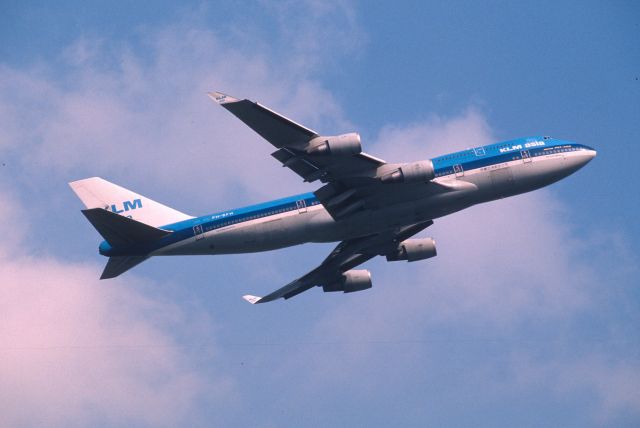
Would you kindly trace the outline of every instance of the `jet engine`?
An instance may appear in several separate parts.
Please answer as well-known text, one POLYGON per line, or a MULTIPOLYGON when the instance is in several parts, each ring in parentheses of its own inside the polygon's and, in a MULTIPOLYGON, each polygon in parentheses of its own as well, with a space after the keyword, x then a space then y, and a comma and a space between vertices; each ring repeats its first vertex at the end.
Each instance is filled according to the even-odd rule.
POLYGON ((388 174, 381 177, 381 181, 384 183, 403 183, 426 182, 432 180, 435 176, 435 171, 431 160, 423 160, 404 164, 396 170, 388 174))
POLYGON ((432 238, 425 238, 421 239, 409 239, 404 241, 399 244, 396 250, 386 255, 387 261, 396 261, 405 260, 410 262, 415 261, 424 260, 436 256, 437 254, 435 242, 432 238))
POLYGON ((340 280, 334 283, 323 286, 323 291, 328 292, 342 291, 345 293, 360 291, 371 288, 372 286, 371 273, 367 270, 349 270, 343 274, 340 280))
POLYGON ((358 154, 362 151, 360 135, 357 133, 350 133, 337 136, 331 136, 327 137, 323 136, 312 139, 309 143, 307 153, 314 155, 326 155, 330 154, 336 156, 346 156, 358 154))

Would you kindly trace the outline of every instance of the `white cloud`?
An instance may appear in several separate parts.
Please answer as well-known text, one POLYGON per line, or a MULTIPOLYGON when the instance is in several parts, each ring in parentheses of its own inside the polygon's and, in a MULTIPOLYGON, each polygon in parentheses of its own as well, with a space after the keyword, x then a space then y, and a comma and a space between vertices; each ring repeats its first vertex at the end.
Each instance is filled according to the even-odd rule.
MULTIPOLYGON (((99 266, 66 262, 49 256, 27 240, 30 219, 50 215, 52 207, 60 207, 59 183, 97 174, 165 202, 166 196, 135 187, 135 181, 196 201, 193 210, 212 209, 212 198, 235 204, 251 192, 253 199, 298 189, 310 190, 268 156, 274 149, 206 97, 207 90, 222 90, 259 100, 312 127, 330 125, 346 126, 340 109, 332 96, 308 76, 312 66, 322 63, 322 55, 335 53, 326 40, 316 44, 311 27, 305 37, 280 28, 281 43, 295 42, 295 49, 314 62, 300 61, 299 55, 283 68, 276 67, 264 44, 237 49, 215 33, 189 19, 158 30, 140 30, 138 43, 146 49, 99 38, 83 37, 60 53, 56 64, 40 63, 27 68, 0 67, 0 148, 9 167, 2 172, 11 175, 10 189, 15 195, 38 194, 41 198, 12 198, 7 191, 0 194, 3 206, 0 251, 3 323, 0 327, 0 425, 87 425, 98 420, 110 424, 177 425, 203 416, 196 403, 215 409, 233 405, 235 381, 201 366, 188 349, 191 333, 201 343, 216 343, 211 332, 212 321, 197 307, 163 301, 149 292, 149 283, 133 275, 107 283, 95 280, 99 266), (30 209, 21 213, 18 199, 29 199, 30 209)), ((331 31, 337 16, 349 8, 308 4, 306 18, 331 31)), ((347 25, 338 33, 354 42, 347 25)))
POLYGON ((517 385, 524 388, 543 385, 550 385, 550 389, 559 400, 569 400, 572 396, 587 392, 598 405, 588 411, 598 425, 606 425, 624 412, 636 412, 640 407, 640 393, 637 386, 640 382, 640 373, 637 361, 627 358, 614 357, 598 352, 583 356, 561 356, 550 361, 536 360, 527 355, 518 354, 511 357, 510 367, 517 385))
POLYGON ((13 238, 0 244, 0 314, 0 426, 86 426, 99 421, 111 425, 176 425, 192 419, 199 403, 208 402, 211 407, 233 404, 234 382, 226 376, 199 365, 198 360, 189 347, 195 331, 198 335, 197 341, 210 344, 197 350, 211 363, 215 345, 212 320, 197 307, 180 306, 149 296, 147 282, 130 275, 126 280, 106 282, 96 280, 97 266, 64 262, 44 255, 29 255, 20 237, 11 231, 24 229, 25 223, 17 213, 21 211, 4 191, 0 196, 3 206, 0 216, 0 235, 13 238))
MULTIPOLYGON (((287 67, 290 74, 284 80, 279 69, 264 56, 251 51, 240 51, 223 43, 213 31, 183 24, 144 34, 143 41, 149 50, 143 53, 126 46, 115 46, 99 40, 80 39, 60 57, 64 67, 64 78, 57 78, 60 71, 46 65, 29 70, 16 70, 8 67, 0 68, 0 110, 4 113, 0 121, 1 143, 24 174, 18 180, 41 181, 52 173, 73 180, 88 175, 100 175, 112 180, 126 178, 125 186, 136 181, 152 182, 167 193, 188 195, 197 202, 205 189, 208 198, 206 210, 211 208, 210 199, 224 199, 236 203, 250 192, 253 200, 284 191, 309 191, 308 187, 268 155, 275 149, 226 111, 213 103, 205 94, 211 90, 221 90, 258 100, 311 127, 330 132, 336 127, 348 127, 334 98, 314 80, 308 78, 303 68, 287 67)), ((161 200, 162 195, 148 195, 161 200)))
MULTIPOLYGON (((597 305, 595 289, 601 278, 588 262, 576 256, 600 237, 576 236, 569 223, 567 212, 551 190, 479 206, 438 221, 425 233, 438 239, 439 257, 416 264, 373 262, 374 290, 347 296, 313 296, 337 302, 308 331, 301 320, 306 341, 334 343, 284 355, 256 352, 256 361, 276 361, 238 392, 236 381, 216 372, 203 373, 178 336, 190 333, 212 341, 211 320, 199 310, 158 300, 147 289, 148 282, 131 274, 107 284, 94 280, 99 267, 33 255, 26 244, 21 210, 13 197, 0 192, 2 242, 0 248, 1 313, 0 357, 0 423, 85 424, 103 418, 115 424, 175 424, 201 415, 194 406, 204 400, 208 407, 232 407, 236 393, 249 400, 254 383, 274 374, 276 387, 291 386, 293 376, 302 385, 294 394, 306 389, 322 406, 322 395, 343 389, 360 398, 403 387, 421 372, 440 372, 430 355, 438 345, 427 338, 442 328, 484 340, 505 340, 504 352, 511 352, 528 330, 522 326, 539 325, 573 344, 571 333, 561 333, 579 314, 597 305), (387 342, 387 352, 380 352, 380 342, 387 342)), ((210 30, 184 23, 141 34, 142 49, 83 38, 60 55, 65 73, 46 63, 27 69, 0 68, 0 148, 20 173, 11 177, 17 189, 37 187, 98 174, 168 204, 167 196, 189 198, 195 207, 175 206, 195 214, 219 205, 216 199, 231 204, 310 189, 268 156, 273 148, 205 96, 206 91, 219 90, 256 99, 319 131, 354 130, 334 98, 313 76, 316 68, 334 65, 365 42, 349 4, 308 2, 304 19, 293 20, 289 8, 276 6, 280 26, 295 23, 277 36, 291 44, 292 52, 272 58, 264 40, 252 48, 237 49, 210 30), (164 194, 150 193, 132 183, 163 190, 164 194), (345 49, 335 49, 345 40, 355 41, 345 49)), ((481 111, 473 107, 452 118, 433 116, 419 123, 386 125, 366 150, 389 161, 423 159, 452 150, 486 144, 496 139, 481 111)), ((627 359, 608 365, 601 356, 567 359, 551 355, 558 368, 545 369, 545 391, 597 391, 601 410, 638 407, 627 380, 638 364, 627 359)), ((514 373, 492 384, 490 376, 500 362, 471 362, 469 369, 481 384, 510 390, 522 374, 514 373)), ((623 264, 610 270, 626 271, 632 262, 621 243, 611 250, 623 264)), ((273 274, 284 265, 273 262, 255 269, 254 277, 273 274)), ((35 208, 47 208, 59 198, 59 192, 48 192, 35 208)), ((286 394, 279 398, 288 407, 302 398, 286 394)))
POLYGON ((470 107, 458 116, 448 117, 433 115, 420 122, 408 124, 388 124, 381 129, 373 144, 377 155, 391 162, 404 162, 422 158, 431 158, 442 154, 473 147, 489 144, 495 141, 488 124, 481 111, 474 107, 470 107))
MULTIPOLYGON (((218 198, 234 205, 250 194, 252 200, 308 187, 268 156, 274 149, 206 96, 206 91, 219 90, 259 100, 311 127, 348 126, 335 99, 316 81, 308 77, 310 63, 295 61, 280 70, 259 46, 240 50, 222 40, 216 32, 188 21, 157 30, 140 30, 142 49, 97 38, 83 37, 60 53, 57 64, 41 63, 22 68, 0 65, 0 142, 11 194, 1 191, 0 270, 2 324, 0 330, 0 425, 89 425, 98 421, 110 425, 173 425, 202 423, 202 415, 219 412, 223 418, 235 404, 236 380, 210 369, 215 343, 212 320, 196 305, 168 302, 154 296, 150 282, 131 274, 108 283, 96 280, 99 265, 73 263, 46 255, 47 250, 28 240, 33 219, 51 216, 52 207, 61 208, 60 190, 68 192, 63 182, 98 174, 164 202, 170 195, 190 198, 196 207, 175 206, 186 211, 210 210, 218 198), (205 355, 194 356, 190 347, 194 342, 214 344, 197 350, 205 355), (137 181, 164 191, 165 196, 134 186, 137 181), (28 211, 18 205, 28 202, 28 211)), ((305 50, 317 65, 322 55, 333 52, 327 42, 305 50)), ((322 16, 335 13, 318 4, 311 16, 322 21, 325 32, 333 25, 322 16)), ((296 48, 303 52, 308 40, 297 39, 296 48)), ((50 227, 60 229, 63 220, 56 220, 50 227)), ((287 31, 282 40, 295 37, 287 31)))

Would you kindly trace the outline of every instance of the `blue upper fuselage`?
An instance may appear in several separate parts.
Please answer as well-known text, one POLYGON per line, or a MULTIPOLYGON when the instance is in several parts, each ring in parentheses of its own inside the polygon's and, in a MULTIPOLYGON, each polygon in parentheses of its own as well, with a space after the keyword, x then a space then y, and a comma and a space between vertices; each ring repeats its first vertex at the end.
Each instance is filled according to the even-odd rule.
MULTIPOLYGON (((437 157, 432 159, 436 178, 452 174, 458 171, 467 171, 492 165, 520 159, 524 156, 535 157, 562 151, 593 150, 589 147, 571 142, 547 137, 527 137, 464 150, 437 157)), ((183 240, 201 233, 243 222, 321 204, 313 193, 305 193, 263 203, 202 216, 167 225, 160 228, 174 232, 151 244, 140 245, 139 248, 126 248, 126 255, 135 252, 141 254, 147 254, 157 249, 183 240)), ((99 247, 101 254, 111 256, 118 255, 115 250, 104 240, 99 247)))
POLYGON ((455 173, 454 168, 457 164, 465 171, 520 159, 524 156, 535 157, 557 152, 559 150, 567 151, 584 150, 594 150, 590 147, 564 140, 554 139, 547 137, 526 137, 464 150, 437 157, 432 159, 434 166, 436 177, 439 177, 455 173))

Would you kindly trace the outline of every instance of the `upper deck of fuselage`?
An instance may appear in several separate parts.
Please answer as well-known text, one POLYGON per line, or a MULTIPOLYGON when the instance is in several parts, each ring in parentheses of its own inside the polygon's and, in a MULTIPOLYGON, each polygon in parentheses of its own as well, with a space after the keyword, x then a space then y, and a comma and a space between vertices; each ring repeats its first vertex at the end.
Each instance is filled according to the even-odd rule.
POLYGON ((557 139, 546 136, 532 136, 495 143, 488 145, 475 147, 433 158, 432 160, 437 177, 452 174, 456 165, 460 165, 465 170, 475 169, 493 164, 505 162, 520 159, 523 151, 528 151, 529 156, 537 156, 548 153, 560 147, 570 150, 594 150, 589 147, 566 140, 557 139))

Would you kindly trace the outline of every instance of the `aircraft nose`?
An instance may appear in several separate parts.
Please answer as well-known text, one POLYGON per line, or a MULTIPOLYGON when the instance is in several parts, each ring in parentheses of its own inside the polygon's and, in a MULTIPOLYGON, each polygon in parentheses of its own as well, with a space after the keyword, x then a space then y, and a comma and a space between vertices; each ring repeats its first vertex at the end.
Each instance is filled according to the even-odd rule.
POLYGON ((573 158, 574 159, 568 158, 569 163, 572 170, 576 170, 581 168, 591 161, 597 154, 596 150, 590 147, 586 146, 582 146, 583 150, 579 150, 573 158))
POLYGON ((566 152, 562 163, 562 166, 558 165, 558 172, 562 174, 562 178, 574 173, 585 166, 588 163, 596 156, 597 152, 592 148, 585 145, 570 143, 575 150, 566 152))
POLYGON ((598 152, 594 149, 588 146, 584 146, 585 149, 582 154, 583 159, 585 164, 592 160, 592 159, 596 157, 597 153, 598 152))

